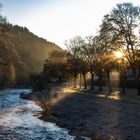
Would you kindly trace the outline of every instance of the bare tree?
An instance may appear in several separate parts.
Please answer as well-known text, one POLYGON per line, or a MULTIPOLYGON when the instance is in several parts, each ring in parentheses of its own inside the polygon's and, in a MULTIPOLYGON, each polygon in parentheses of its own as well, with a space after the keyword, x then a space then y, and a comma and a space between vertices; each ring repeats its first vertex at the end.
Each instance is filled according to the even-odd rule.
POLYGON ((91 89, 94 89, 94 73, 95 75, 94 70, 96 57, 96 53, 95 49, 96 51, 96 46, 94 40, 95 42, 94 38, 95 39, 93 36, 89 36, 85 38, 85 43, 82 47, 82 53, 84 61, 88 64, 88 69, 90 73, 91 77, 91 89))
POLYGON ((76 87, 76 80, 78 75, 79 69, 79 60, 81 56, 80 50, 83 42, 83 39, 79 36, 78 36, 74 37, 74 38, 70 40, 65 42, 65 46, 66 45, 68 50, 71 55, 69 56, 71 56, 70 60, 72 65, 73 73, 74 83, 74 87, 76 87))
MULTIPOLYGON (((133 70, 135 78, 137 81, 137 83, 139 83, 139 78, 140 72, 139 67, 139 58, 137 54, 140 48, 138 44, 137 46, 137 34, 139 27, 140 11, 140 7, 136 6, 135 6, 131 3, 121 3, 123 4, 118 4, 110 13, 104 16, 104 18, 103 22, 101 26, 101 30, 105 32, 109 32, 107 33, 110 34, 111 38, 111 43, 112 41, 116 43, 117 44, 112 47, 116 49, 116 50, 119 49, 123 50, 124 54, 124 56, 133 70)), ((140 90, 138 90, 138 94, 140 94, 140 90)), ((138 87, 140 87, 139 84, 138 85, 138 87)))

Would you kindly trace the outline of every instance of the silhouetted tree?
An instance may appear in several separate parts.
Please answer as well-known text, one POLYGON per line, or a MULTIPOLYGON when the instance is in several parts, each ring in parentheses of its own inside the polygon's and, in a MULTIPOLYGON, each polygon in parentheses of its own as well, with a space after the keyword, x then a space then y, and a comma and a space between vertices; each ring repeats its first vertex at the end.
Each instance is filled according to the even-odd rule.
MULTIPOLYGON (((136 31, 138 31, 139 26, 140 8, 140 7, 136 6, 132 6, 134 5, 131 3, 121 3, 123 4, 118 4, 111 12, 111 13, 104 16, 104 18, 102 26, 101 25, 102 30, 103 30, 112 36, 111 39, 113 42, 115 39, 116 45, 113 46, 116 50, 119 49, 123 50, 125 52, 124 56, 129 63, 134 72, 135 80, 136 78, 137 83, 139 83, 139 64, 136 62, 139 61, 137 56, 136 54, 139 49, 138 49, 136 31)), ((111 44, 111 41, 110 42, 111 44)), ((139 91, 138 92, 139 94, 139 91)))
POLYGON ((87 36, 85 40, 86 44, 87 45, 83 46, 84 54, 83 52, 85 59, 86 57, 86 60, 88 64, 88 69, 91 75, 91 89, 94 89, 94 76, 96 73, 98 62, 99 58, 100 60, 98 51, 100 47, 99 41, 99 37, 97 36, 87 36))
POLYGON ((70 66, 72 66, 73 74, 74 83, 74 87, 76 87, 76 81, 78 74, 79 68, 79 63, 78 65, 79 61, 79 60, 81 53, 80 55, 80 51, 83 41, 83 39, 79 36, 78 36, 74 37, 74 38, 70 40, 65 42, 65 46, 66 45, 68 50, 71 55, 70 54, 71 59, 70 57, 69 60, 72 65, 70 66))

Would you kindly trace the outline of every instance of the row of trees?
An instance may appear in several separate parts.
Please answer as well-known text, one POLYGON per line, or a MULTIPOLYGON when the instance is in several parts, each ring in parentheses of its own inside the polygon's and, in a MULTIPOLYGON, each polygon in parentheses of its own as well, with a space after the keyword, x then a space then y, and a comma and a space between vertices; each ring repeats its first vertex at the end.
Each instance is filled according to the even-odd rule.
POLYGON ((135 6, 131 3, 122 3, 117 5, 110 13, 104 16, 99 32, 96 36, 89 36, 84 38, 77 36, 70 40, 65 42, 66 47, 69 49, 65 52, 51 54, 49 59, 45 62, 44 69, 42 75, 44 83, 49 83, 52 81, 59 81, 60 83, 65 80, 70 79, 72 76, 74 80, 74 88, 76 85, 76 81, 78 74, 82 75, 84 80, 84 88, 87 88, 86 78, 86 74, 90 71, 91 79, 91 89, 94 89, 94 77, 95 75, 99 77, 99 89, 102 90, 102 80, 104 77, 107 81, 107 86, 109 87, 109 91, 111 91, 110 72, 115 69, 121 73, 122 77, 123 89, 123 93, 125 93, 125 84, 126 74, 128 70, 132 70, 137 86, 139 96, 140 94, 140 36, 140 29, 139 25, 140 19, 140 7, 135 6), (62 58, 65 60, 62 62, 62 58))
MULTIPOLYGON (((76 38, 69 40, 71 41, 66 41, 66 47, 67 45, 69 51, 73 58, 74 72, 74 79, 76 79, 76 77, 79 72, 83 74, 84 78, 86 74, 89 71, 91 75, 91 89, 95 88, 94 87, 94 76, 95 74, 99 76, 99 84, 102 80, 104 76, 105 76, 108 82, 109 91, 110 89, 111 91, 110 84, 110 72, 114 69, 118 70, 121 73, 123 82, 123 87, 124 87, 125 87, 124 83, 125 85, 126 74, 128 70, 132 70, 137 85, 138 93, 139 95, 140 93, 140 81, 139 83, 140 75, 140 25, 140 7, 136 6, 135 6, 131 3, 125 3, 121 4, 117 4, 117 5, 109 14, 105 15, 98 34, 97 36, 89 36, 84 39, 79 36, 75 37, 76 38), (115 54, 120 54, 119 56, 115 54)), ((100 90, 102 88, 100 84, 100 90)), ((123 92, 125 92, 124 88, 123 89, 123 92)), ((86 87, 86 82, 85 84, 85 89, 86 87)))

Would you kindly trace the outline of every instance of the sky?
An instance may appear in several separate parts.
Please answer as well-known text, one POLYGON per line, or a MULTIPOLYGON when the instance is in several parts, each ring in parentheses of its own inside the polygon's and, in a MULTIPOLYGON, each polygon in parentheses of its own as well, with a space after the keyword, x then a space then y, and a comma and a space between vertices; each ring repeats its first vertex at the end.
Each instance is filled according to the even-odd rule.
POLYGON ((13 24, 15 24, 26 27, 32 32, 35 34, 59 45, 60 47, 65 48, 64 41, 72 38, 77 35, 82 35, 80 36, 85 37, 89 35, 96 35, 98 31, 104 15, 109 13, 112 9, 112 8, 116 6, 117 3, 130 2, 131 2, 135 5, 139 5, 140 7, 140 0, 0 0, 0 4, 1 2, 3 6, 2 9, 2 15, 6 16, 9 22, 13 24))

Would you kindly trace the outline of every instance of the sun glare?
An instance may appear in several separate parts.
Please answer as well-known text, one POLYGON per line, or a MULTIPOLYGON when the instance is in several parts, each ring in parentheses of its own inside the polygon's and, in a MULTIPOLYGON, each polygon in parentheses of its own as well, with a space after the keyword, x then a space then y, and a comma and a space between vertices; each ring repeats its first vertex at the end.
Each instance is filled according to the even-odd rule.
POLYGON ((114 54, 116 58, 120 58, 123 57, 123 53, 119 51, 115 51, 117 52, 114 52, 114 54))

